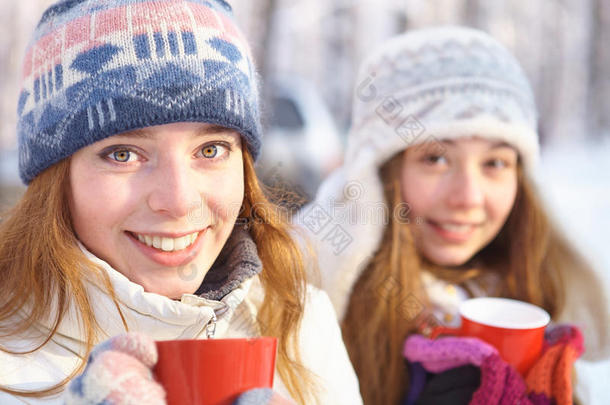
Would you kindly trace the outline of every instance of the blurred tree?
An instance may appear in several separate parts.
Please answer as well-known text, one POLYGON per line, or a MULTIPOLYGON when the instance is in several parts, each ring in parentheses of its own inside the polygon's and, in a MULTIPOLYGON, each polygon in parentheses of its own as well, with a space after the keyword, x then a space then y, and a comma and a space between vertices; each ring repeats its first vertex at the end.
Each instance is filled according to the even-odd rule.
POLYGON ((593 13, 594 17, 591 26, 592 49, 589 62, 590 72, 588 87, 592 90, 589 99, 588 112, 590 133, 594 135, 603 136, 610 139, 610 114, 608 114, 610 107, 610 4, 608 0, 595 0, 593 13))
MULTIPOLYGON (((534 1, 478 0, 341 0, 330 2, 323 0, 228 0, 233 4, 236 16, 250 41, 260 71, 265 79, 278 74, 296 74, 309 79, 320 91, 341 127, 345 127, 349 122, 352 92, 357 68, 364 57, 381 41, 404 30, 439 24, 463 24, 484 29, 504 43, 516 54, 534 85, 541 116, 541 132, 544 142, 565 139, 583 139, 610 135, 610 56, 610 0, 540 0, 534 1)), ((42 12, 53 0, 6 1, 0 11, 0 104, 0 148, 15 147, 14 127, 20 60, 31 31, 42 12)))
POLYGON ((25 48, 30 39, 31 33, 42 13, 55 0, 26 0, 24 1, 4 1, 0 10, 0 92, 1 96, 0 101, 0 149, 4 149, 16 147, 15 133, 17 101, 20 83, 20 74, 21 62, 25 48))

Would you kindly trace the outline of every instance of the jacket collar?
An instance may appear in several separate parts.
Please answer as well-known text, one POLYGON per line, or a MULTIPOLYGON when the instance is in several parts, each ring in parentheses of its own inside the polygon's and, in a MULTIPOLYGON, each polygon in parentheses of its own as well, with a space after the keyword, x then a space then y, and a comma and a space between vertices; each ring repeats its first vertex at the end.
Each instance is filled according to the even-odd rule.
MULTIPOLYGON (((79 247, 88 259, 106 273, 114 290, 125 324, 120 315, 115 302, 107 293, 105 287, 91 277, 85 277, 86 288, 101 332, 98 341, 126 332, 125 323, 128 330, 145 333, 155 340, 190 339, 205 337, 208 332, 215 331, 215 336, 222 336, 227 329, 235 310, 245 298, 255 277, 262 269, 255 245, 247 232, 235 230, 223 249, 218 261, 210 271, 215 289, 203 288, 208 282, 207 275, 200 289, 208 292, 202 295, 185 294, 177 301, 158 294, 145 292, 142 286, 131 281, 105 261, 97 257, 79 242, 79 247)), ((70 346, 77 342, 82 346, 84 337, 80 327, 78 310, 71 304, 53 340, 57 343, 70 346)))

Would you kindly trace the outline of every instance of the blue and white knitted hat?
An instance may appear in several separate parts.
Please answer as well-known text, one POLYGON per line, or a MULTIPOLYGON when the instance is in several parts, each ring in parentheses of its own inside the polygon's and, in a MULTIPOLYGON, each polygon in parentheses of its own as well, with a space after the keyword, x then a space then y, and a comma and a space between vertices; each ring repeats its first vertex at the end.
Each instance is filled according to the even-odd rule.
POLYGON ((19 164, 21 179, 27 184, 42 171, 83 147, 110 136, 138 128, 184 121, 211 123, 234 129, 240 132, 254 158, 258 156, 261 144, 257 81, 249 47, 233 20, 231 7, 223 0, 61 0, 44 13, 27 50, 23 65, 23 81, 18 107, 19 164))
POLYGON ((446 26, 416 30, 399 35, 386 42, 366 59, 361 68, 354 95, 352 127, 349 137, 346 161, 358 159, 363 148, 370 150, 379 166, 397 152, 415 144, 438 139, 446 139, 472 135, 506 141, 518 150, 526 172, 530 173, 537 162, 539 151, 537 128, 537 113, 533 92, 523 70, 512 54, 496 40, 484 32, 466 27, 446 26))

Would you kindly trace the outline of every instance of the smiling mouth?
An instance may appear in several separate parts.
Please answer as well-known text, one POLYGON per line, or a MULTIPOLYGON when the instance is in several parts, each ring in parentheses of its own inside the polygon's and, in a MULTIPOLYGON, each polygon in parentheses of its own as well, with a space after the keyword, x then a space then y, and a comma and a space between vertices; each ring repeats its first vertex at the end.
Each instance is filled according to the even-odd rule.
POLYGON ((451 243, 464 243, 470 240, 478 229, 484 224, 482 223, 467 223, 445 222, 436 222, 431 220, 427 220, 427 223, 435 233, 445 241, 451 243))
POLYGON ((429 221, 431 224, 445 231, 455 233, 465 233, 470 231, 479 226, 479 224, 460 224, 444 222, 437 222, 430 220, 429 221))
POLYGON ((127 231, 131 236, 149 247, 165 252, 172 252, 184 250, 191 246, 196 240, 200 232, 191 233, 178 238, 163 237, 155 235, 150 235, 131 232, 127 231))

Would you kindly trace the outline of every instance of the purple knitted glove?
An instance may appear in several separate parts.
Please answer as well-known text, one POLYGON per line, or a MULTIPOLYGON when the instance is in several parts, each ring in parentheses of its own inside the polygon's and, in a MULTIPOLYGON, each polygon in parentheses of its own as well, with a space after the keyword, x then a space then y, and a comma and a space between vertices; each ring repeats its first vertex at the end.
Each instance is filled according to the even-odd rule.
POLYGON ((481 368, 481 384, 479 388, 474 394, 470 403, 472 405, 506 405, 518 403, 524 405, 531 404, 526 394, 526 384, 516 370, 500 358, 496 349, 490 345, 476 338, 449 337, 432 340, 419 335, 413 335, 406 340, 403 351, 405 358, 411 362, 420 362, 426 370, 433 373, 439 373, 454 368, 470 364, 481 368))
POLYGON ((157 352, 155 342, 145 335, 137 333, 127 333, 110 339, 96 346, 91 353, 83 373, 71 381, 63 396, 67 405, 77 404, 98 405, 121 405, 134 404, 161 405, 166 403, 164 390, 159 384, 155 382, 151 371, 157 360, 157 352))
POLYGON ((240 395, 233 405, 296 405, 296 403, 291 400, 285 398, 281 396, 269 388, 260 388, 258 389, 254 389, 247 391, 240 395))
POLYGON ((476 338, 460 337, 449 337, 432 340, 419 335, 412 335, 405 342, 403 354, 408 361, 421 363, 427 371, 434 373, 439 373, 454 368, 470 364, 481 367, 485 358, 498 353, 494 347, 476 338))

